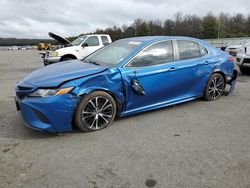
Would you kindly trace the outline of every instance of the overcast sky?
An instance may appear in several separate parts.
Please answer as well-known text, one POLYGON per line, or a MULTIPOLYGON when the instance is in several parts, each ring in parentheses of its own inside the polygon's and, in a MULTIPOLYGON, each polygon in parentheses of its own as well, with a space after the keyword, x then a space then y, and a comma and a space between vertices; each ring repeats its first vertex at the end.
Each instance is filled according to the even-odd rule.
POLYGON ((52 31, 64 36, 73 36, 88 32, 95 31, 96 28, 104 28, 115 25, 131 24, 136 18, 140 18, 148 20, 152 20, 156 19, 163 20, 170 18, 177 12, 181 12, 185 14, 195 14, 202 16, 211 11, 215 14, 222 12, 232 13, 230 14, 241 13, 248 15, 250 12, 250 0, 0 0, 0 37, 33 38, 49 38, 47 32, 52 31))

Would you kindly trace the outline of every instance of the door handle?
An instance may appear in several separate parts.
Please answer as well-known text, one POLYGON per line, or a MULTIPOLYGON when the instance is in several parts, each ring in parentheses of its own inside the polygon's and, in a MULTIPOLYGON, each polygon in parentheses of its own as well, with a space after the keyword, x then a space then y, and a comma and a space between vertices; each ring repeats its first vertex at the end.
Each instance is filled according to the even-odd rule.
POLYGON ((169 68, 167 71, 170 72, 175 71, 177 69, 174 67, 169 68))
POLYGON ((207 60, 200 64, 207 65, 219 62, 221 60, 216 60, 218 59, 214 60, 207 60))
POLYGON ((211 61, 207 61, 203 62, 204 65, 208 65, 210 62, 211 61))

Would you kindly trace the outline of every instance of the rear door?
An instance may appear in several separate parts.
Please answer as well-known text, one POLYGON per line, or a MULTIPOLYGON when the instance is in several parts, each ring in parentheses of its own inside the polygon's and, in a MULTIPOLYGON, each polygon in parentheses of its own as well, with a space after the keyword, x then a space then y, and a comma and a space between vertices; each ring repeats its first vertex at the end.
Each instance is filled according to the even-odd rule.
POLYGON ((176 66, 178 67, 179 76, 181 76, 178 78, 183 80, 181 83, 180 87, 182 87, 182 98, 195 97, 203 95, 204 87, 207 81, 211 71, 210 68, 213 63, 210 56, 208 56, 208 50, 196 42, 195 41, 187 40, 175 40, 174 45, 176 49, 177 58, 176 62, 176 66))

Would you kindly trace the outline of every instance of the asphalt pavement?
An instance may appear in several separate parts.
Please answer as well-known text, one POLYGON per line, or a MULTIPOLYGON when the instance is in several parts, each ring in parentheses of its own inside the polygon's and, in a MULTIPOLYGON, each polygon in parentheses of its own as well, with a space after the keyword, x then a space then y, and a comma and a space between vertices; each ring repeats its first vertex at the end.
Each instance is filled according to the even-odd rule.
POLYGON ((222 96, 218 101, 208 102, 200 99, 186 103, 129 117, 116 119, 110 127, 100 131, 89 133, 83 133, 77 130, 70 133, 52 134, 32 130, 26 127, 20 115, 16 110, 13 98, 15 94, 14 90, 16 83, 33 70, 43 66, 40 56, 36 50, 24 51, 12 51, 0 50, 0 187, 62 187, 113 188, 168 187, 216 187, 220 188, 227 187, 250 187, 250 76, 240 75, 234 93, 227 96, 222 96))

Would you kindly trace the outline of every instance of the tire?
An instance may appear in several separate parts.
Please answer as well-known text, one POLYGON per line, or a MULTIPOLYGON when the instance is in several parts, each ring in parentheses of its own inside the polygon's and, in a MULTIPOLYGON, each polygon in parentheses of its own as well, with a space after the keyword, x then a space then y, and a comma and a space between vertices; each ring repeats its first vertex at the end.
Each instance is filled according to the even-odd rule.
POLYGON ((87 132, 100 130, 109 126, 113 121, 116 115, 116 103, 112 96, 105 92, 101 91, 95 91, 83 97, 75 113, 74 120, 77 127, 82 131, 87 132))
POLYGON ((64 57, 59 61, 64 61, 73 60, 73 58, 69 57, 64 57))
POLYGON ((206 86, 204 93, 204 99, 208 101, 213 101, 219 99, 223 93, 225 88, 225 80, 223 76, 219 73, 215 73, 213 74, 212 74, 206 86))
POLYGON ((44 66, 50 65, 50 63, 48 62, 44 62, 44 66))
POLYGON ((242 74, 244 74, 249 75, 250 73, 250 68, 242 67, 240 67, 240 70, 242 74))

